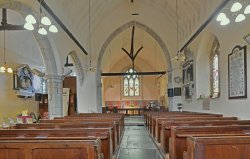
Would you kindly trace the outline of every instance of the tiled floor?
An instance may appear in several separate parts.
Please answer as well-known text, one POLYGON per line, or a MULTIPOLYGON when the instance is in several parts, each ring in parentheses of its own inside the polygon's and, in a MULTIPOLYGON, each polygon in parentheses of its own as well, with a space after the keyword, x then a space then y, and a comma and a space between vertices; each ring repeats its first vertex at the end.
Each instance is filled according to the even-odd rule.
POLYGON ((157 148, 147 131, 144 125, 143 117, 126 117, 125 120, 125 130, 123 138, 121 143, 120 150, 118 155, 118 159, 161 159, 157 148))

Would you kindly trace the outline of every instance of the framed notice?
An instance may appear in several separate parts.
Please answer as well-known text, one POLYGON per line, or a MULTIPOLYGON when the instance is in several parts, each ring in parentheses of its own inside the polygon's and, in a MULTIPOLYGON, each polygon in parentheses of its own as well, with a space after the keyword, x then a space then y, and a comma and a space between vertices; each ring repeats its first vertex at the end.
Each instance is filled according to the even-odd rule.
POLYGON ((234 47, 232 51, 228 56, 228 76, 229 82, 228 80, 229 90, 229 99, 247 98, 247 73, 246 50, 247 50, 246 46, 244 46, 242 47, 237 45, 237 46, 234 47))

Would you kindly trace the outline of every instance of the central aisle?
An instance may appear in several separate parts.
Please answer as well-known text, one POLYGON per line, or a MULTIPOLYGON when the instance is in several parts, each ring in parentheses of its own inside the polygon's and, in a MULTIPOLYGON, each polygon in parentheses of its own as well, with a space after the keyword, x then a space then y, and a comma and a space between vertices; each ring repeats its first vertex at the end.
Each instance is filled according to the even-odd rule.
POLYGON ((142 116, 138 116, 136 117, 126 117, 125 120, 125 129, 121 144, 120 149, 118 156, 118 159, 161 159, 159 152, 155 144, 151 138, 144 124, 144 120, 142 116))

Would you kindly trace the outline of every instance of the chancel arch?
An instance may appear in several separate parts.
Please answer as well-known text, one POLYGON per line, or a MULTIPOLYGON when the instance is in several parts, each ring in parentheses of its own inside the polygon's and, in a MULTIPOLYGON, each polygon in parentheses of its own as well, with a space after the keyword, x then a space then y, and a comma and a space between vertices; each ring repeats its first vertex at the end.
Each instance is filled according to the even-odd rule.
MULTIPOLYGON (((97 65, 98 73, 103 72, 125 72, 133 66, 130 58, 123 52, 122 48, 125 48, 125 50, 130 51, 131 45, 131 28, 135 27, 134 40, 134 51, 136 51, 143 46, 143 48, 136 58, 135 63, 135 70, 141 72, 150 72, 166 70, 170 70, 172 67, 169 53, 167 48, 165 44, 157 34, 153 30, 146 26, 138 22, 132 21, 122 26, 113 32, 105 42, 98 57, 98 61, 97 65)), ((136 83, 136 79, 129 78, 129 79, 122 77, 124 76, 114 77, 102 77, 102 97, 103 101, 115 101, 124 106, 124 100, 128 106, 128 102, 132 102, 131 106, 132 105, 136 105, 138 103, 152 99, 157 100, 161 97, 162 101, 168 101, 165 99, 167 83, 165 82, 168 77, 171 78, 171 73, 157 78, 157 75, 153 76, 138 76, 137 82, 139 86, 136 96, 132 89, 136 89, 133 86, 130 90, 129 83, 136 83), (131 90, 128 94, 124 93, 124 83, 128 79, 128 91, 131 90), (132 103, 136 100, 135 104, 132 103)), ((103 102, 102 105, 106 105, 103 102)))
MULTIPOLYGON (((106 50, 113 39, 118 35, 125 30, 126 30, 131 27, 134 26, 137 28, 139 28, 149 34, 159 45, 163 51, 165 60, 166 61, 168 70, 172 70, 172 64, 170 54, 168 50, 167 46, 163 41, 158 34, 153 31, 155 30, 153 30, 147 26, 139 22, 135 21, 132 21, 125 24, 114 31, 107 39, 102 46, 102 47, 99 53, 97 65, 97 72, 101 72, 101 66, 103 58, 103 56, 106 50)), ((169 79, 171 79, 171 72, 168 76, 169 79)))

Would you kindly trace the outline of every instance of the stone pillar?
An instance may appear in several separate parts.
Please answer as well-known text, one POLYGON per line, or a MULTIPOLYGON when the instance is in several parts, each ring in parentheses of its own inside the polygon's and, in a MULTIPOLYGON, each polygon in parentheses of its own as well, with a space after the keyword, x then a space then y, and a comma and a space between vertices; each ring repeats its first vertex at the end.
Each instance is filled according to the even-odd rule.
POLYGON ((47 77, 46 75, 47 82, 48 100, 49 109, 48 107, 49 113, 49 118, 52 119, 55 117, 63 117, 63 102, 62 104, 63 98, 63 78, 62 76, 52 75, 48 75, 47 77))

